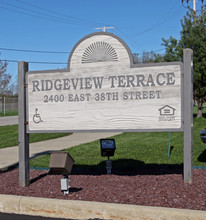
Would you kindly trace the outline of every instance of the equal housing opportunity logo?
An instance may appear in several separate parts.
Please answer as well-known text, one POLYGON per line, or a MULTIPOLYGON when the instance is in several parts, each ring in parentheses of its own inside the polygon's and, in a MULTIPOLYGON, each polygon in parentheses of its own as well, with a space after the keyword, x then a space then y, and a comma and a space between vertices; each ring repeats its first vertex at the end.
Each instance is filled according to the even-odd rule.
POLYGON ((160 114, 159 119, 159 121, 174 121, 175 119, 175 111, 176 109, 168 105, 167 105, 163 106, 163 107, 159 109, 160 114))

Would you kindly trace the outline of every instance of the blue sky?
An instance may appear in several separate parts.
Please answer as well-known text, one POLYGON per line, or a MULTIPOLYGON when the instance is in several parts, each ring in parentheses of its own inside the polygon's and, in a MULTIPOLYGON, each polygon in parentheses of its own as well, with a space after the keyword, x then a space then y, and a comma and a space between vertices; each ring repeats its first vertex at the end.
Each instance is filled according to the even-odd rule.
MULTIPOLYGON (((47 64, 29 63, 29 70, 40 70, 62 68, 67 68, 66 64, 69 56, 69 53, 77 42, 86 35, 97 31, 95 27, 112 26, 116 27, 108 31, 117 35, 127 43, 132 52, 141 54, 144 51, 153 51, 162 50, 158 53, 164 53, 164 47, 161 45, 162 41, 162 37, 168 39, 171 35, 179 40, 181 27, 181 19, 185 16, 187 9, 183 7, 180 0, 103 0, 10 0, 0 0, 0 19, 1 23, 0 46, 0 60, 43 62, 63 63, 61 64, 47 64), (45 51, 66 52, 64 53, 44 53, 15 51, 7 49, 12 49, 38 51, 45 51)), ((16 62, 9 62, 7 70, 13 77, 12 82, 17 82, 18 66, 16 62)), ((201 7, 201 0, 197 4, 197 8, 201 7)), ((192 3, 188 4, 192 7, 192 3)))

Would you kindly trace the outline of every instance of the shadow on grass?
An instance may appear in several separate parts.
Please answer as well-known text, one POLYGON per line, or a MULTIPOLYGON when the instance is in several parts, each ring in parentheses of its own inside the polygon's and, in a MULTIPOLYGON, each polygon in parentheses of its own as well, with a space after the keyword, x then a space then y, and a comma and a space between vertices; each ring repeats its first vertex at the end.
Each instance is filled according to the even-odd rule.
POLYGON ((174 146, 171 146, 170 149, 169 153, 171 156, 172 151, 174 150, 174 146))
MULTIPOLYGON (((146 164, 142 161, 131 159, 120 159, 116 160, 112 160, 112 173, 110 174, 117 175, 127 176, 144 175, 156 175, 177 174, 183 174, 183 164, 146 164)), ((106 169, 106 160, 101 162, 97 165, 75 165, 74 163, 72 171, 70 175, 103 175, 107 174, 106 169)), ((48 175, 56 175, 49 171, 47 172, 42 174, 30 180, 30 184, 32 184, 37 181, 47 176, 48 175)), ((79 188, 74 188, 70 190, 72 191, 70 192, 77 192, 83 190, 79 188)))
MULTIPOLYGON (((193 118, 196 118, 197 117, 197 113, 193 113, 193 118)), ((202 116, 204 118, 206 118, 206 113, 203 113, 202 116)))
MULTIPOLYGON (((176 174, 183 174, 183 164, 146 164, 142 161, 131 159, 121 159, 117 160, 112 160, 112 174, 117 175, 124 175, 128 176, 139 175, 155 175, 176 174)), ((105 175, 106 173, 106 160, 96 165, 75 165, 74 163, 71 175, 105 175)))
POLYGON ((202 162, 206 162, 206 148, 198 157, 198 161, 202 162))

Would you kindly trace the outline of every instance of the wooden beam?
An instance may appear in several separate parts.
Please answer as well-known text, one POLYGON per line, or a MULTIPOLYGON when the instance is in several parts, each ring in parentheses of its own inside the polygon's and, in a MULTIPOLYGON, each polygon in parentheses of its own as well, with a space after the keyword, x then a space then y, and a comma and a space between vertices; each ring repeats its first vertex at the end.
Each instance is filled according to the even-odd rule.
POLYGON ((27 123, 26 122, 26 92, 25 79, 25 75, 28 70, 28 63, 21 60, 18 64, 18 124, 19 144, 19 185, 20 187, 24 187, 29 185, 30 178, 29 171, 29 135, 26 130, 27 123))
POLYGON ((192 161, 193 141, 193 101, 192 103, 193 97, 193 51, 190 49, 185 49, 184 52, 184 182, 187 183, 192 183, 192 161))

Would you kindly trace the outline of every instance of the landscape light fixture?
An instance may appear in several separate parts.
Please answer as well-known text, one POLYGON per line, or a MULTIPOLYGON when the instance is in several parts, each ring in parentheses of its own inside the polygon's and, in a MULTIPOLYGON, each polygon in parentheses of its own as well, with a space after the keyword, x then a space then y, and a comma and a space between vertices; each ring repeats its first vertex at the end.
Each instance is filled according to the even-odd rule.
POLYGON ((206 128, 205 130, 201 130, 200 133, 200 137, 203 143, 206 143, 206 128))
POLYGON ((111 174, 112 165, 112 161, 109 159, 110 156, 114 156, 115 148, 116 150, 115 140, 113 139, 100 139, 101 152, 101 156, 107 156, 108 158, 107 160, 106 163, 107 174, 111 174))
POLYGON ((63 194, 69 194, 69 181, 68 176, 71 172, 74 161, 75 162, 74 160, 69 153, 60 151, 55 151, 50 154, 50 163, 49 165, 51 173, 58 175, 60 174, 64 176, 63 180, 62 178, 61 181, 61 191, 65 193, 63 194))

